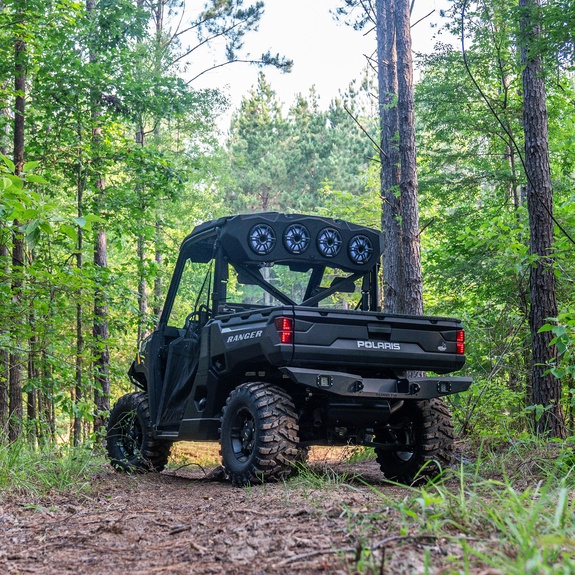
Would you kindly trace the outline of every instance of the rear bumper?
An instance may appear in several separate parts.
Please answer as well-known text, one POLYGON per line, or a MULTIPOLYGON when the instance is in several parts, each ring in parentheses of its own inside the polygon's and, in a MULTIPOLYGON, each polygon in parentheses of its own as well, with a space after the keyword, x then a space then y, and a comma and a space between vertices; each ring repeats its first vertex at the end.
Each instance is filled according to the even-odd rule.
POLYGON ((316 389, 336 396, 363 399, 388 399, 401 400, 408 399, 415 400, 436 398, 466 391, 472 383, 472 378, 466 377, 431 377, 391 379, 365 378, 361 376, 347 373, 287 367, 283 367, 279 370, 291 379, 294 383, 316 389))

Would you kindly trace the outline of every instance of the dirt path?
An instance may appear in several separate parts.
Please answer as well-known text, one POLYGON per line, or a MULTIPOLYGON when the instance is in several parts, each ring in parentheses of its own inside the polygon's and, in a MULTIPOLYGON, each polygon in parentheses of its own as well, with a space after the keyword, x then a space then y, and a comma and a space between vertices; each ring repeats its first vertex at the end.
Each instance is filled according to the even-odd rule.
MULTIPOLYGON (((376 463, 343 464, 336 461, 332 467, 340 474, 353 471, 360 475, 344 483, 327 473, 321 485, 310 479, 238 489, 225 482, 207 480, 203 471, 196 467, 149 475, 127 476, 105 471, 93 479, 94 490, 89 497, 58 496, 49 501, 31 504, 21 501, 0 501, 0 572, 13 575, 26 573, 60 575, 73 573, 78 575, 177 574, 201 573, 206 574, 255 575, 288 574, 423 573, 424 545, 435 554, 442 554, 437 542, 419 537, 411 538, 400 535, 400 522, 376 489, 397 500, 405 496, 404 490, 383 484, 376 463)), ((327 469, 324 465, 317 468, 319 474, 327 469)))

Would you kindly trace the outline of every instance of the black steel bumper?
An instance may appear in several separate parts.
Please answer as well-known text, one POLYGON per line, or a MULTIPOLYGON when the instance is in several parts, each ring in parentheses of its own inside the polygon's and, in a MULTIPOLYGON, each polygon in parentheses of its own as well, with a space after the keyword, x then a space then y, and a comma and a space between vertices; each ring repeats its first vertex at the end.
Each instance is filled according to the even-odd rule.
POLYGON ((279 370, 295 383, 339 396, 361 399, 387 399, 402 400, 409 399, 414 400, 435 398, 466 391, 472 383, 472 377, 433 377, 390 379, 369 378, 347 373, 316 370, 301 368, 283 367, 279 370))

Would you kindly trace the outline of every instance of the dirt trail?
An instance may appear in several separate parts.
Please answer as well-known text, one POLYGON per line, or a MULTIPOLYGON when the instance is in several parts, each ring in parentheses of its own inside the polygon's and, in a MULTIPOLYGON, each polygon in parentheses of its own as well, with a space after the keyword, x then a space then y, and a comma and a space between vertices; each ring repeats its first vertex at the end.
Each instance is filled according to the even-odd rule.
POLYGON ((202 573, 207 574, 254 575, 288 574, 419 573, 423 572, 423 547, 427 546, 435 555, 443 552, 436 541, 400 536, 400 523, 376 489, 395 499, 402 499, 405 490, 384 484, 375 461, 352 464, 325 461, 312 468, 321 473, 328 465, 339 473, 358 473, 357 477, 344 483, 334 481, 329 485, 330 471, 322 486, 309 480, 234 489, 229 483, 205 479, 205 471, 195 466, 159 474, 127 476, 105 471, 92 479, 94 488, 89 497, 58 496, 31 506, 23 501, 0 501, 0 572, 13 575, 26 573, 60 575, 73 573, 81 575, 176 574, 202 573), (373 548, 371 553, 360 553, 363 548, 373 548))

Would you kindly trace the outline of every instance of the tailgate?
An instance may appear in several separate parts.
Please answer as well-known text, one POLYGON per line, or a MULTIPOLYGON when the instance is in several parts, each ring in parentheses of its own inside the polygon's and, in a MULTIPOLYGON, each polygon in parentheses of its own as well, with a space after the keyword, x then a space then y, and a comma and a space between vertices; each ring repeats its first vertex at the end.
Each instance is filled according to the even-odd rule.
POLYGON ((292 365, 305 366, 325 366, 359 373, 372 372, 384 369, 433 371, 437 373, 448 373, 460 369, 465 364, 465 357, 457 340, 457 334, 463 329, 458 319, 422 316, 418 317, 369 312, 330 310, 315 308, 295 308, 294 355, 292 365))

